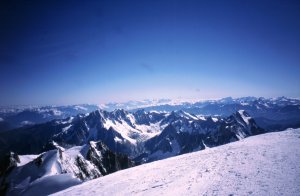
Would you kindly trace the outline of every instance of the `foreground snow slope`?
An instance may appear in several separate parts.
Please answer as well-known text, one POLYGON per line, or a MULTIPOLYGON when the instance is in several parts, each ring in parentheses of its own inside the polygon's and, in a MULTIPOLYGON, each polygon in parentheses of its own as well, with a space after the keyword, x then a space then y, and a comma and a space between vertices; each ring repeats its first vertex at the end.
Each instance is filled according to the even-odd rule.
POLYGON ((113 174, 78 185, 57 193, 57 195, 161 195, 231 195, 229 194, 238 195, 299 195, 300 191, 300 129, 291 129, 281 132, 271 133, 250 137, 240 141, 221 146, 179 156, 160 161, 153 162, 129 169, 117 172, 113 174))

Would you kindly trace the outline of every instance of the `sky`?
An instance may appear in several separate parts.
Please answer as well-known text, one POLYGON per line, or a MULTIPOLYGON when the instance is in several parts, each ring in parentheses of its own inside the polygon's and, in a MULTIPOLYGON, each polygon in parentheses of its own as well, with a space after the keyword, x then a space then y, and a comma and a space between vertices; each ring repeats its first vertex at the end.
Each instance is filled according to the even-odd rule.
POLYGON ((175 99, 209 99, 214 98, 252 96, 275 97, 279 96, 300 97, 300 1, 254 0, 237 1, 167 0, 140 0, 64 1, 14 1, 2 0, 0 6, 0 105, 56 104, 101 103, 134 100, 168 98, 175 99))

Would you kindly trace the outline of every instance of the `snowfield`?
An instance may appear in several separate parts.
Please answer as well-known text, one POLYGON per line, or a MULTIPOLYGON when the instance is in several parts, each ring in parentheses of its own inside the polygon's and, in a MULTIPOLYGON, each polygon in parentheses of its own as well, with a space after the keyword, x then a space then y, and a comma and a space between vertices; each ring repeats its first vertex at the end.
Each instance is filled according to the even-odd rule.
POLYGON ((127 195, 299 195, 300 191, 300 129, 289 129, 283 132, 269 133, 251 137, 225 145, 179 156, 146 164, 114 173, 67 189, 57 193, 55 195, 127 195))

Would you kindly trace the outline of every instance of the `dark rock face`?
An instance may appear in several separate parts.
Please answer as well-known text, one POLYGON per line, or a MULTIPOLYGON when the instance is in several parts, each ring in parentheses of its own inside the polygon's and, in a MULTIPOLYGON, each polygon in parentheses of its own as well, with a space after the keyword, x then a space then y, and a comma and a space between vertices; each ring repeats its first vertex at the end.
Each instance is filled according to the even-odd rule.
POLYGON ((133 114, 136 120, 136 123, 139 124, 144 124, 149 125, 151 123, 155 123, 160 121, 164 118, 164 114, 163 113, 149 112, 145 112, 145 110, 141 109, 142 110, 138 110, 135 112, 133 114))
POLYGON ((0 164, 1 162, 0 167, 0 176, 6 175, 5 174, 5 173, 9 173, 9 171, 13 169, 13 168, 17 166, 17 163, 21 162, 20 161, 20 160, 17 154, 13 152, 10 152, 8 153, 2 158, 0 164))
POLYGON ((88 164, 82 156, 77 156, 75 159, 75 165, 78 166, 79 170, 79 172, 75 173, 75 176, 79 178, 81 180, 94 179, 99 177, 102 176, 100 172, 96 169, 89 169, 89 165, 88 164))
POLYGON ((0 195, 5 195, 5 193, 8 189, 9 187, 9 183, 6 182, 5 179, 8 174, 16 167, 17 167, 17 163, 21 162, 17 154, 12 152, 8 152, 5 156, 4 155, 0 161, 0 195))
POLYGON ((86 159, 92 162, 100 171, 102 175, 106 175, 114 172, 120 170, 128 168, 134 166, 134 162, 132 161, 125 155, 117 153, 114 153, 105 146, 102 142, 98 142, 94 143, 95 142, 90 142, 90 147, 87 152, 86 159))

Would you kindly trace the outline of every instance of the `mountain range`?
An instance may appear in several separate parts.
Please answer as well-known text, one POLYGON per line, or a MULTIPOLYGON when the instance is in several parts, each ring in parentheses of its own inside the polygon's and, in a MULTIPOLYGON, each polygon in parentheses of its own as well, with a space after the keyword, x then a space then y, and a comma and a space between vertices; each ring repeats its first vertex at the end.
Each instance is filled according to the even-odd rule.
POLYGON ((79 105, 59 106, 8 106, 4 107, 4 106, 0 107, 0 132, 9 130, 21 127, 26 126, 47 122, 56 119, 62 119, 80 114, 91 112, 99 108, 99 106, 90 104, 83 104, 79 105))
MULTIPOLYGON (((148 158, 152 154, 173 152, 171 156, 176 154, 180 154, 198 149, 203 149, 205 145, 212 146, 216 146, 243 138, 252 135, 264 132, 264 130, 258 127, 254 120, 245 111, 241 110, 226 118, 218 117, 206 117, 193 115, 183 111, 163 112, 147 112, 143 110, 139 110, 135 112, 131 112, 121 109, 117 109, 112 112, 108 112, 103 110, 99 110, 83 115, 79 115, 61 120, 55 120, 45 123, 17 129, 0 133, 1 155, 12 151, 18 154, 38 154, 54 148, 53 142, 64 148, 83 145, 91 141, 101 141, 106 145, 114 152, 126 154, 133 159, 146 153, 148 158)), ((154 159, 161 159, 159 157, 154 159)))
POLYGON ((276 98, 250 97, 234 98, 228 97, 222 99, 198 101, 185 101, 166 99, 135 101, 130 101, 122 103, 109 103, 100 105, 92 104, 84 104, 64 106, 44 106, 40 107, 36 106, 20 106, 0 107, 0 132, 9 130, 25 126, 47 122, 56 119, 62 119, 80 114, 85 114, 100 109, 112 112, 117 109, 123 109, 129 111, 136 111, 142 109, 146 111, 168 112, 180 110, 196 115, 209 116, 217 116, 226 117, 239 110, 245 110, 255 119, 258 125, 269 131, 274 131, 283 130, 287 128, 295 128, 300 127, 300 99, 281 97, 276 98))
POLYGON ((0 133, 0 155, 7 155, 1 158, 1 188, 9 193, 19 195, 38 185, 41 179, 51 178, 54 184, 56 175, 64 175, 65 184, 69 186, 80 183, 82 181, 96 178, 109 173, 136 165, 207 148, 220 145, 239 140, 243 138, 266 132, 261 128, 259 128, 255 122, 245 111, 241 110, 225 118, 206 117, 193 115, 183 111, 161 112, 148 112, 141 110, 134 112, 129 112, 122 109, 118 109, 111 112, 100 110, 63 119, 55 120, 46 123, 34 125, 0 133), (19 157, 27 160, 22 162, 19 157))
POLYGON ((144 108, 144 110, 149 111, 169 111, 180 110, 197 115, 220 116, 228 116, 236 111, 240 110, 244 110, 248 112, 256 121, 258 125, 269 131, 273 131, 284 130, 288 128, 296 128, 300 127, 300 99, 296 99, 284 97, 272 98, 263 98, 249 97, 235 98, 228 97, 221 99, 217 100, 213 100, 201 101, 191 103, 189 102, 185 102, 178 104, 169 104, 149 106, 144 108))
POLYGON ((18 122, 28 118, 26 114, 34 113, 43 118, 41 122, 33 117, 31 123, 25 126, 9 121, 18 128, 0 131, 0 186, 0 190, 11 195, 18 195, 27 193, 39 186, 43 186, 46 182, 52 186, 51 190, 58 191, 85 181, 103 176, 122 169, 187 153, 202 150, 240 140, 250 136, 268 132, 281 130, 286 127, 297 127, 299 122, 300 100, 282 97, 273 99, 247 97, 237 99, 229 98, 212 101, 189 103, 183 103, 175 105, 154 105, 139 109, 126 110, 122 109, 104 110, 95 105, 79 105, 73 106, 40 108, 7 110, 1 110, 2 122, 7 122, 9 118, 13 119, 17 115, 24 116, 18 122))

